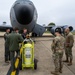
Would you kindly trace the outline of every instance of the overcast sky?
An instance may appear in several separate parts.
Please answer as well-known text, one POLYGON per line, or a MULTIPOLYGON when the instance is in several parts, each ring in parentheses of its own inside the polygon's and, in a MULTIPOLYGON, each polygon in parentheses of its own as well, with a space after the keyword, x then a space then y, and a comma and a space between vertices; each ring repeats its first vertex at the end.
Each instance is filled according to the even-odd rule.
MULTIPOLYGON (((75 0, 31 0, 34 4, 37 10, 38 14, 38 18, 37 23, 42 24, 40 25, 46 24, 47 25, 51 22, 53 22, 57 25, 70 25, 74 27, 74 30, 75 28, 74 24, 75 26, 75 0)), ((10 9, 13 4, 16 0, 0 0, 0 23, 1 25, 3 21, 6 21, 8 25, 9 23, 10 25, 10 21, 9 14, 10 16, 9 12, 10 14, 10 9)))

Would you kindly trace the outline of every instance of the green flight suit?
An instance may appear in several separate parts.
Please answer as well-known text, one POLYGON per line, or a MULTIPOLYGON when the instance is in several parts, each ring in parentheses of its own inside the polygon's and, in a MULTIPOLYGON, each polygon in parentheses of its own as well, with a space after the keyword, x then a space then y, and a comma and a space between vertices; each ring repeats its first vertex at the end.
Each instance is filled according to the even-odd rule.
POLYGON ((12 69, 15 70, 14 62, 15 52, 18 54, 16 55, 18 55, 20 51, 19 48, 19 43, 22 43, 23 41, 23 40, 22 36, 18 33, 17 33, 14 31, 8 35, 6 42, 9 46, 10 53, 11 61, 12 69))
POLYGON ((8 35, 10 34, 6 32, 4 35, 5 45, 4 43, 5 47, 5 62, 9 61, 10 59, 10 53, 8 44, 6 44, 6 40, 8 35))

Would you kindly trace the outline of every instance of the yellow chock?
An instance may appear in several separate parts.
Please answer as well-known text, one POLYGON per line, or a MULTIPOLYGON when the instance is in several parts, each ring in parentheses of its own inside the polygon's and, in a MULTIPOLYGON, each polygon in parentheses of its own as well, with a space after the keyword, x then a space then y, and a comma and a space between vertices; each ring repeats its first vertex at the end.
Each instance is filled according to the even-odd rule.
POLYGON ((14 71, 12 71, 11 75, 16 75, 16 70, 14 71))
POLYGON ((19 58, 17 58, 15 64, 15 68, 18 68, 19 60, 19 58))

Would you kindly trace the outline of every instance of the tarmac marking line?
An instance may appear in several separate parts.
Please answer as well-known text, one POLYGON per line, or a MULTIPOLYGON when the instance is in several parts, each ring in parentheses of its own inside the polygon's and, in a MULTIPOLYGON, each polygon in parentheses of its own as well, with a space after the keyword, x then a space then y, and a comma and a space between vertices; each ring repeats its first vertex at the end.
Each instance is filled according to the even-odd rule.
POLYGON ((19 69, 18 71, 19 59, 18 58, 14 58, 15 60, 15 66, 16 70, 14 71, 12 71, 12 68, 11 65, 8 71, 7 75, 18 75, 18 73, 19 69))
POLYGON ((75 75, 75 74, 74 70, 73 72, 72 69, 65 64, 64 65, 75 75))
POLYGON ((19 58, 17 58, 15 64, 15 68, 18 68, 19 60, 19 58))
POLYGON ((16 70, 12 72, 11 75, 16 75, 16 70))

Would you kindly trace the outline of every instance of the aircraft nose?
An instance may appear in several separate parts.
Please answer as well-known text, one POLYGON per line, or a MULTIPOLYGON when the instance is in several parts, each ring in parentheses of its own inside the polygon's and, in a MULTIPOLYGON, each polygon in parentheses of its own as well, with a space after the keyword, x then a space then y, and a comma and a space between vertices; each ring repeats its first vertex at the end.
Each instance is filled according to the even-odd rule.
POLYGON ((18 4, 19 5, 15 5, 14 8, 15 15, 17 20, 20 24, 25 25, 29 24, 32 20, 33 18, 33 14, 34 12, 31 7, 30 7, 26 5, 22 5, 18 4))

